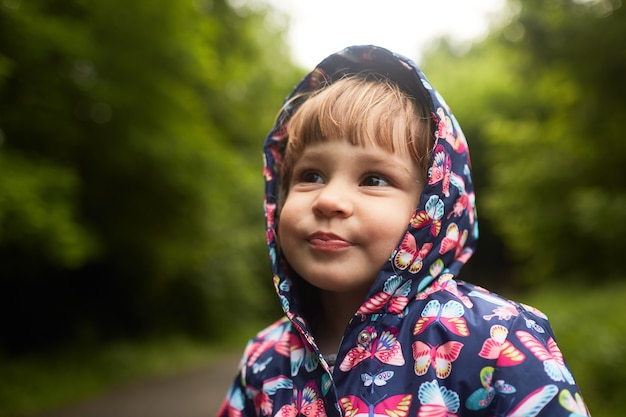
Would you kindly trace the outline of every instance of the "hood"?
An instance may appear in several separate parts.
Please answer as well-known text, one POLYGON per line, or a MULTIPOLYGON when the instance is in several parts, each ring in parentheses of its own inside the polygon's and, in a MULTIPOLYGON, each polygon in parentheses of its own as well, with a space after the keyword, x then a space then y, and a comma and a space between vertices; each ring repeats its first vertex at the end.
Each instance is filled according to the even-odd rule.
MULTIPOLYGON (((428 173, 428 182, 423 190, 414 215, 407 224, 407 232, 372 284, 368 299, 375 294, 391 291, 389 287, 392 281, 394 289, 404 291, 403 295, 411 299, 416 293, 425 289, 436 279, 444 274, 455 277, 472 254, 478 237, 478 230, 474 204, 474 194, 470 171, 470 160, 466 140, 457 122, 443 99, 431 85, 418 67, 409 59, 376 46, 352 46, 332 55, 324 60, 300 82, 286 99, 275 125, 267 137, 264 146, 265 168, 265 206, 267 238, 275 288, 287 317, 306 333, 307 322, 302 318, 304 301, 298 288, 304 281, 296 279, 278 250, 275 230, 278 229, 276 212, 280 189, 278 168, 288 139, 285 127, 295 109, 287 104, 292 97, 324 86, 347 75, 366 71, 379 74, 398 84, 410 96, 425 99, 430 105, 430 110, 433 120, 433 150, 428 173)), ((368 312, 367 308, 362 307, 359 312, 368 312)))

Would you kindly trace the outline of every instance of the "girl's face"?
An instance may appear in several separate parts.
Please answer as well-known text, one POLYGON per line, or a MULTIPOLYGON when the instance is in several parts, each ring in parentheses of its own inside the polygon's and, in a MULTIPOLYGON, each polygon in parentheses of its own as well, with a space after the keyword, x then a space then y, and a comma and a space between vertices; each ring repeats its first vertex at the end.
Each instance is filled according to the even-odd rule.
POLYGON ((286 258, 294 270, 309 283, 323 290, 334 292, 351 293, 361 298, 365 296, 376 276, 404 235, 411 217, 417 206, 424 182, 418 164, 407 154, 391 153, 373 145, 355 146, 344 140, 329 140, 308 145, 301 156, 295 163, 288 194, 280 214, 278 235, 281 248, 286 258))

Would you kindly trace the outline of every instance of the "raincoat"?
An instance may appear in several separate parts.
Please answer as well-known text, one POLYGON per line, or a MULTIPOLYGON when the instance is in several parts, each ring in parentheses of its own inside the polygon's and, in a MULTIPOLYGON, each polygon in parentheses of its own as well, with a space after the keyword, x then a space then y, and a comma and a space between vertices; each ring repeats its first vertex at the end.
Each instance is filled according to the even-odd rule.
POLYGON ((535 308, 503 298, 480 287, 456 279, 459 271, 473 253, 478 236, 478 232, 467 142, 448 106, 411 60, 376 46, 354 46, 326 58, 298 84, 288 99, 350 74, 366 71, 377 73, 394 81, 407 93, 429 103, 434 125, 434 143, 427 183, 405 234, 376 278, 367 297, 346 327, 333 367, 317 348, 306 312, 315 306, 301 280, 292 273, 277 248, 275 216, 279 191, 279 176, 277 170, 287 140, 285 126, 295 109, 288 104, 284 106, 265 142, 266 229, 275 288, 285 314, 283 318, 256 335, 246 347, 238 374, 220 411, 220 416, 393 416, 585 416, 587 412, 576 383, 561 354, 546 316, 535 308))

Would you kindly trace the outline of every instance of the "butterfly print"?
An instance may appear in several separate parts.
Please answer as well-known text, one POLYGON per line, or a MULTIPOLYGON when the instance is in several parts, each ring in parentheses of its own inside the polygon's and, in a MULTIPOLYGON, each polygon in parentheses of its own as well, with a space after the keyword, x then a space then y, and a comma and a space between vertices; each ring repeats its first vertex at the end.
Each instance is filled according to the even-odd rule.
POLYGON ((290 351, 289 334, 283 331, 282 326, 278 326, 268 330, 267 332, 261 335, 260 342, 251 343, 244 352, 244 357, 248 357, 247 366, 252 367, 263 354, 273 348, 278 354, 289 357, 290 351))
POLYGON ((457 393, 444 387, 439 387, 437 380, 423 383, 419 387, 418 395, 421 405, 418 412, 418 417, 457 417, 456 413, 460 406, 460 401, 457 393))
POLYGON ((261 362, 257 362, 252 364, 252 368, 253 374, 256 374, 265 370, 266 369, 268 364, 273 360, 273 356, 269 356, 265 361, 261 362))
POLYGON ((222 416, 226 415, 229 417, 243 417, 243 410, 245 407, 245 397, 243 393, 240 388, 232 386, 229 390, 227 396, 227 400, 222 405, 218 413, 218 415, 222 416))
POLYGON ((451 218, 453 215, 457 217, 461 216, 464 210, 465 211, 466 210, 469 204, 469 196, 466 194, 461 194, 454 203, 452 211, 449 213, 448 218, 451 218))
POLYGON ((489 406, 497 394, 512 394, 516 392, 515 387, 501 380, 493 381, 494 368, 489 366, 481 369, 480 376, 482 387, 472 393, 467 399, 465 404, 468 409, 475 411, 483 409, 489 406))
POLYGON ((553 381, 566 381, 571 385, 575 384, 572 374, 565 365, 563 356, 554 339, 550 337, 547 342, 547 346, 544 346, 539 340, 529 333, 525 331, 516 331, 516 335, 523 345, 531 351, 536 358, 543 362, 545 372, 553 381))
POLYGON ((454 256, 456 260, 462 251, 468 235, 468 231, 464 230, 461 234, 456 223, 451 223, 448 227, 446 231, 446 235, 443 239, 440 247, 439 252, 442 255, 450 251, 454 250, 455 255, 454 256))
POLYGON ((319 360, 316 353, 306 348, 301 338, 294 334, 291 334, 290 343, 291 373, 292 377, 298 375, 301 367, 304 363, 304 369, 308 372, 315 370, 319 364, 319 360))
MULTIPOLYGON (((425 300, 432 294, 439 291, 446 291, 459 299, 467 308, 473 308, 473 303, 468 296, 462 294, 458 289, 457 284, 452 274, 447 273, 442 275, 425 290, 416 295, 416 299, 421 300, 425 300)), ((432 267, 436 262, 431 265, 431 275, 432 273, 432 267)), ((443 264, 440 259, 438 261, 443 264)))
POLYGON ((493 325, 490 330, 490 338, 485 340, 479 353, 480 357, 488 359, 497 359, 496 366, 513 366, 522 363, 525 359, 525 355, 510 342, 507 338, 509 332, 507 328, 501 325, 493 325))
POLYGON ((411 225, 415 228, 421 228, 430 226, 430 232, 432 236, 438 236, 441 229, 445 206, 443 201, 437 195, 433 195, 428 200, 425 206, 425 210, 420 211, 414 214, 410 220, 411 225))
POLYGON ((432 248, 433 244, 431 243, 426 243, 418 250, 415 238, 411 233, 407 232, 404 237, 399 249, 394 256, 394 265, 398 268, 402 270, 408 269, 410 273, 414 274, 420 271, 423 265, 423 260, 432 248))
POLYGON ((279 389, 287 389, 291 390, 293 387, 293 383, 291 378, 284 376, 278 376, 264 381, 262 392, 252 387, 246 387, 246 396, 253 399, 257 415, 270 415, 273 408, 273 402, 270 396, 274 396, 279 389))
POLYGON ((463 345, 462 343, 455 341, 449 341, 439 346, 432 346, 421 341, 417 341, 412 344, 413 352, 413 357, 415 360, 415 373, 419 376, 425 375, 431 365, 435 369, 437 377, 441 379, 445 379, 450 375, 452 368, 452 362, 458 358, 463 345))
POLYGON ((566 409, 571 412, 570 417, 588 417, 589 413, 587 408, 582 399, 579 393, 575 393, 573 397, 569 390, 565 389, 560 392, 559 397, 559 403, 566 409))
POLYGON ((273 240, 275 234, 274 230, 275 218, 276 204, 272 203, 265 204, 265 214, 267 221, 268 226, 266 229, 266 239, 269 241, 273 240))
POLYGON ((508 321, 513 317, 517 317, 519 314, 517 307, 512 303, 494 295, 484 290, 482 291, 474 290, 469 293, 469 296, 477 297, 494 304, 499 306, 492 310, 494 314, 488 315, 484 315, 482 319, 489 320, 495 317, 500 320, 504 320, 508 321))
POLYGON ((309 382, 299 393, 297 389, 294 389, 294 397, 295 403, 282 406, 274 417, 295 417, 301 415, 307 417, 320 417, 325 416, 324 404, 323 400, 319 398, 319 394, 313 382, 309 382))
POLYGON ((389 380, 392 379, 395 373, 394 371, 383 371, 375 375, 372 375, 368 373, 361 374, 361 378, 365 387, 371 387, 370 393, 374 394, 374 388, 386 385, 389 380))
POLYGON ((455 152, 461 153, 467 150, 467 142, 465 136, 459 131, 455 135, 453 127, 454 125, 450 117, 448 117, 442 108, 438 108, 437 111, 438 120, 437 129, 437 137, 445 139, 452 147, 455 152))
POLYGON ((496 411, 496 417, 536 417, 541 411, 556 395, 558 391, 557 386, 552 384, 541 387, 534 391, 522 400, 516 407, 511 410, 501 411, 496 411))
POLYGON ((538 333, 545 333, 545 329, 541 326, 537 324, 535 320, 529 319, 525 317, 524 318, 527 328, 532 329, 538 333))
POLYGON ((433 163, 429 171, 429 180, 428 185, 433 185, 439 183, 442 185, 442 192, 446 198, 450 196, 449 190, 451 171, 451 160, 449 155, 447 154, 443 145, 440 144, 435 147, 433 154, 433 163))
POLYGON ((378 337, 371 326, 364 330, 372 335, 371 339, 365 343, 360 343, 349 351, 340 365, 340 370, 346 372, 350 370, 366 359, 375 359, 384 364, 396 366, 403 366, 405 363, 400 343, 396 340, 398 330, 394 328, 389 328, 383 331, 378 337))
POLYGON ((464 311, 463 307, 458 301, 450 300, 442 306, 438 300, 431 300, 425 306, 414 328, 414 335, 420 334, 429 326, 434 323, 438 323, 447 330, 458 336, 469 336, 469 330, 466 321, 463 317, 464 311))
POLYGON ((385 398, 381 401, 375 404, 369 404, 358 397, 352 395, 341 398, 340 404, 344 411, 346 417, 406 417, 412 401, 412 394, 402 394, 385 398))
POLYGON ((401 314, 404 310, 409 301, 408 296, 411 286, 411 280, 402 283, 402 277, 394 275, 387 279, 383 287, 383 291, 376 294, 364 303, 356 313, 363 314, 375 313, 382 310, 387 304, 387 311, 392 314, 401 314))

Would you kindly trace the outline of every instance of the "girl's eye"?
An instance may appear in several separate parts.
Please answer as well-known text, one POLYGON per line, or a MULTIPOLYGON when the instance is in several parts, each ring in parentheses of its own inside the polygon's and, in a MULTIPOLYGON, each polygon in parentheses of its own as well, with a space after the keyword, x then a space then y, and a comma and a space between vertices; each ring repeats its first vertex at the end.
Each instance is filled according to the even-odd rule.
POLYGON ((322 177, 318 172, 312 171, 305 171, 300 177, 302 182, 311 183, 322 183, 324 182, 322 177))
POLYGON ((380 187, 384 186, 388 186, 390 185, 389 181, 382 177, 377 175, 372 175, 365 178, 362 183, 363 186, 380 187))

